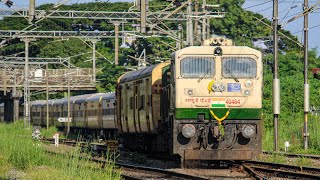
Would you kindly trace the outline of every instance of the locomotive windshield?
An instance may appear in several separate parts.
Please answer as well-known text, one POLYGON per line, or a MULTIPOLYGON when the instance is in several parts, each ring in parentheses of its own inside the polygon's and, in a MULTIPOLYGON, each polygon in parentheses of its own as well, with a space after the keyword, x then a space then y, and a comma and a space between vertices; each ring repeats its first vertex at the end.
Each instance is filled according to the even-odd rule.
POLYGON ((256 77, 257 71, 257 66, 256 61, 251 58, 245 57, 224 57, 222 60, 222 73, 223 77, 228 78, 252 78, 256 77))
POLYGON ((210 57, 187 57, 181 60, 181 73, 182 77, 197 78, 208 77, 212 77, 215 73, 215 62, 214 58, 210 57))

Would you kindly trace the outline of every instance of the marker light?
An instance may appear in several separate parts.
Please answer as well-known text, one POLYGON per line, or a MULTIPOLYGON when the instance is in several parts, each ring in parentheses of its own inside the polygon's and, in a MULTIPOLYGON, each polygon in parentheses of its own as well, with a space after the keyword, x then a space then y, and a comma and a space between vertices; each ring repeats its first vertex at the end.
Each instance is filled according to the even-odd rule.
POLYGON ((248 87, 252 87, 253 83, 251 80, 247 80, 245 83, 245 87, 250 88, 248 87))
POLYGON ((182 131, 182 135, 187 138, 192 138, 195 134, 196 131, 194 126, 190 124, 187 124, 183 126, 182 131))
POLYGON ((249 96, 250 94, 250 90, 245 90, 244 93, 245 96, 249 96))

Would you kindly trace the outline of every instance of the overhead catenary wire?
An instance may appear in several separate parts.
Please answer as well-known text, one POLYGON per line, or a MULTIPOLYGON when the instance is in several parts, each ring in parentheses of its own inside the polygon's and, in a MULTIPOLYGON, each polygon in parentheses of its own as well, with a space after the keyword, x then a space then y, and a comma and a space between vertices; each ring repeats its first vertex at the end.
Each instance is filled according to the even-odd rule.
MULTIPOLYGON (((308 30, 313 29, 317 27, 320 27, 320 24, 307 28, 310 29, 308 30)), ((294 32, 290 33, 292 34, 296 34, 304 31, 302 30, 294 32)))
POLYGON ((273 1, 274 0, 270 0, 265 2, 264 2, 251 6, 243 8, 245 10, 255 7, 260 6, 264 4, 266 4, 273 1))

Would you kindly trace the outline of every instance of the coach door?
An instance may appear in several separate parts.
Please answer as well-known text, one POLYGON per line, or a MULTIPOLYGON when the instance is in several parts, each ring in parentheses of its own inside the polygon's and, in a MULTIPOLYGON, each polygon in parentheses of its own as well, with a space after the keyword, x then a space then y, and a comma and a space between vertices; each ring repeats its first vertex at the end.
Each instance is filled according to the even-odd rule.
POLYGON ((135 82, 134 97, 134 101, 135 99, 134 105, 135 103, 134 108, 134 121, 136 132, 141 132, 140 126, 140 122, 139 107, 139 81, 137 81, 135 82))

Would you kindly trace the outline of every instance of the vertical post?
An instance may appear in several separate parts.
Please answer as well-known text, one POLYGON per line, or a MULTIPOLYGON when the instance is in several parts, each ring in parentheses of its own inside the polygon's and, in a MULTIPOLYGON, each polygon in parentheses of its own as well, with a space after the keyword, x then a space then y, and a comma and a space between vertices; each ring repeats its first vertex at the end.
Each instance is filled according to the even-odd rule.
POLYGON ((67 96, 68 96, 67 114, 68 118, 67 129, 67 136, 70 132, 70 75, 71 77, 70 70, 70 58, 68 58, 68 74, 67 72, 68 79, 67 84, 68 82, 67 86, 68 84, 68 92, 67 96))
POLYGON ((119 55, 118 56, 119 50, 119 25, 120 23, 118 22, 116 22, 114 23, 115 27, 115 65, 118 65, 119 55))
MULTIPOLYGON (((309 93, 308 74, 308 14, 307 12, 304 16, 304 135, 304 149, 307 150, 308 148, 308 135, 309 137, 308 130, 308 121, 309 103, 309 93)), ((308 0, 304 0, 304 4, 303 8, 305 11, 308 7, 308 0)))
POLYGON ((207 16, 206 21, 207 21, 206 26, 207 27, 206 32, 206 38, 210 38, 210 18, 208 17, 207 16))
POLYGON ((47 111, 46 116, 46 127, 48 131, 49 128, 49 102, 48 104, 49 96, 49 84, 48 75, 49 77, 48 72, 48 64, 46 64, 46 73, 45 71, 46 75, 46 113, 47 111))
POLYGON ((274 151, 277 152, 278 152, 278 123, 280 111, 280 80, 278 77, 278 29, 278 0, 274 0, 273 3, 273 40, 274 60, 274 71, 273 76, 274 74, 273 85, 273 104, 274 122, 274 151))
MULTIPOLYGON (((207 29, 206 25, 207 27, 206 23, 206 19, 205 16, 202 20, 202 40, 203 40, 207 39, 206 34, 206 27, 207 29)), ((204 13, 206 14, 206 0, 203 0, 202 8, 204 13)))
POLYGON ((31 25, 33 20, 34 20, 35 14, 35 0, 29 0, 29 16, 28 20, 31 25))
POLYGON ((188 10, 188 15, 187 30, 187 44, 191 46, 193 46, 194 39, 193 34, 193 29, 192 16, 191 18, 192 14, 192 2, 193 1, 189 0, 188 5, 187 12, 188 10))
POLYGON ((140 21, 140 32, 142 33, 146 33, 146 18, 147 4, 147 0, 139 0, 141 1, 140 10, 140 16, 141 14, 140 21))
POLYGON ((199 9, 199 3, 197 0, 193 2, 195 3, 194 5, 195 9, 193 10, 195 10, 195 14, 197 17, 195 17, 193 31, 194 34, 193 35, 196 45, 199 41, 198 26, 199 22, 198 18, 199 13, 198 15, 199 9))
POLYGON ((178 24, 178 36, 179 40, 177 41, 176 42, 176 47, 177 49, 181 49, 182 45, 182 38, 183 40, 182 33, 182 29, 183 29, 181 24, 178 24))
POLYGON ((18 121, 19 119, 19 101, 20 93, 18 93, 16 85, 16 72, 14 69, 14 85, 13 90, 14 108, 14 119, 13 117, 14 122, 18 121))
POLYGON ((146 49, 145 47, 143 51, 144 53, 144 58, 143 67, 146 67, 146 49))
POLYGON ((29 84, 28 80, 29 72, 29 62, 28 64, 29 56, 29 44, 30 40, 26 38, 22 40, 25 42, 25 61, 24 78, 24 105, 25 109, 24 114, 25 115, 24 120, 24 127, 27 128, 27 126, 30 120, 29 113, 29 84))
POLYGON ((93 68, 92 66, 93 70, 93 82, 96 82, 96 45, 97 41, 98 40, 95 39, 91 40, 91 41, 93 45, 93 56, 92 54, 93 58, 93 68))

